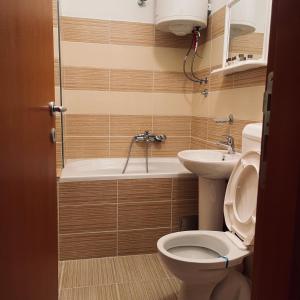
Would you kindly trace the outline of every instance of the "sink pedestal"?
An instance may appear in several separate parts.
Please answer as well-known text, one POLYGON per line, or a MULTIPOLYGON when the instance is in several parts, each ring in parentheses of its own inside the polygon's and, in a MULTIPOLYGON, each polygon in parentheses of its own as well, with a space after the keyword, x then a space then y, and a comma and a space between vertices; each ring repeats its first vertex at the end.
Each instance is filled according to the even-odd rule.
POLYGON ((226 188, 226 183, 225 179, 210 179, 199 177, 199 229, 202 230, 223 231, 223 210, 224 200, 226 188))

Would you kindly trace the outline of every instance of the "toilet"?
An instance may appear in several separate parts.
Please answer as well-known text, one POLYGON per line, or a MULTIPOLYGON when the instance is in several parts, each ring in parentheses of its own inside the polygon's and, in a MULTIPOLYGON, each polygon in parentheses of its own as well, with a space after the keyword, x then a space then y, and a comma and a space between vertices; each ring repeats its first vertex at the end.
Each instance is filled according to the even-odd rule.
POLYGON ((247 300, 251 298, 250 286, 247 278, 238 272, 245 258, 249 256, 253 250, 255 231, 260 155, 262 124, 251 124, 246 126, 243 132, 242 155, 232 173, 227 186, 224 202, 224 213, 225 221, 228 231, 224 232, 203 230, 179 232, 164 236, 158 240, 157 246, 160 258, 170 272, 182 281, 179 297, 180 300, 218 300, 222 299, 247 300))

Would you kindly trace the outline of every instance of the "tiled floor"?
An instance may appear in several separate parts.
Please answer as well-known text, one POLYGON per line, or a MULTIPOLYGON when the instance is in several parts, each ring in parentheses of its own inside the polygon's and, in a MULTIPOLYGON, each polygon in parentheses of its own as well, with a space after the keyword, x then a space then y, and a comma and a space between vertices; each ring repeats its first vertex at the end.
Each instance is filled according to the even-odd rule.
POLYGON ((152 254, 148 255, 144 255, 117 257, 96 259, 67 261, 60 263, 59 270, 60 296, 59 300, 176 300, 179 288, 179 281, 172 276, 163 266, 159 259, 157 254, 152 254))

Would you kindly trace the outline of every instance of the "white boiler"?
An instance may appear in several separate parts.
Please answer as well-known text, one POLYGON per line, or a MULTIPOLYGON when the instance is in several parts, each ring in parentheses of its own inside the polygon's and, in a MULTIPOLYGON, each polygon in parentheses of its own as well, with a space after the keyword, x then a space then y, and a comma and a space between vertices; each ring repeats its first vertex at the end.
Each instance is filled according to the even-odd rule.
POLYGON ((200 27, 201 29, 207 27, 208 7, 208 0, 156 0, 156 9, 155 20, 157 28, 162 31, 166 32, 170 32, 174 34, 179 36, 183 36, 188 34, 192 32, 193 28, 196 26, 200 27))

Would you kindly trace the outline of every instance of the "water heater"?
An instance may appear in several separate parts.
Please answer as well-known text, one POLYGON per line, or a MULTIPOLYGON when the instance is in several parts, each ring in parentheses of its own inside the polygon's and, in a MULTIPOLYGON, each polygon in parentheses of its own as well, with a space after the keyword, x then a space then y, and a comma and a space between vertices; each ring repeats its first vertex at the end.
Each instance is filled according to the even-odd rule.
POLYGON ((194 27, 197 26, 201 27, 201 29, 207 27, 208 5, 208 0, 156 0, 156 9, 155 20, 157 28, 162 31, 166 32, 170 32, 174 34, 179 36, 183 36, 191 33, 194 27))

